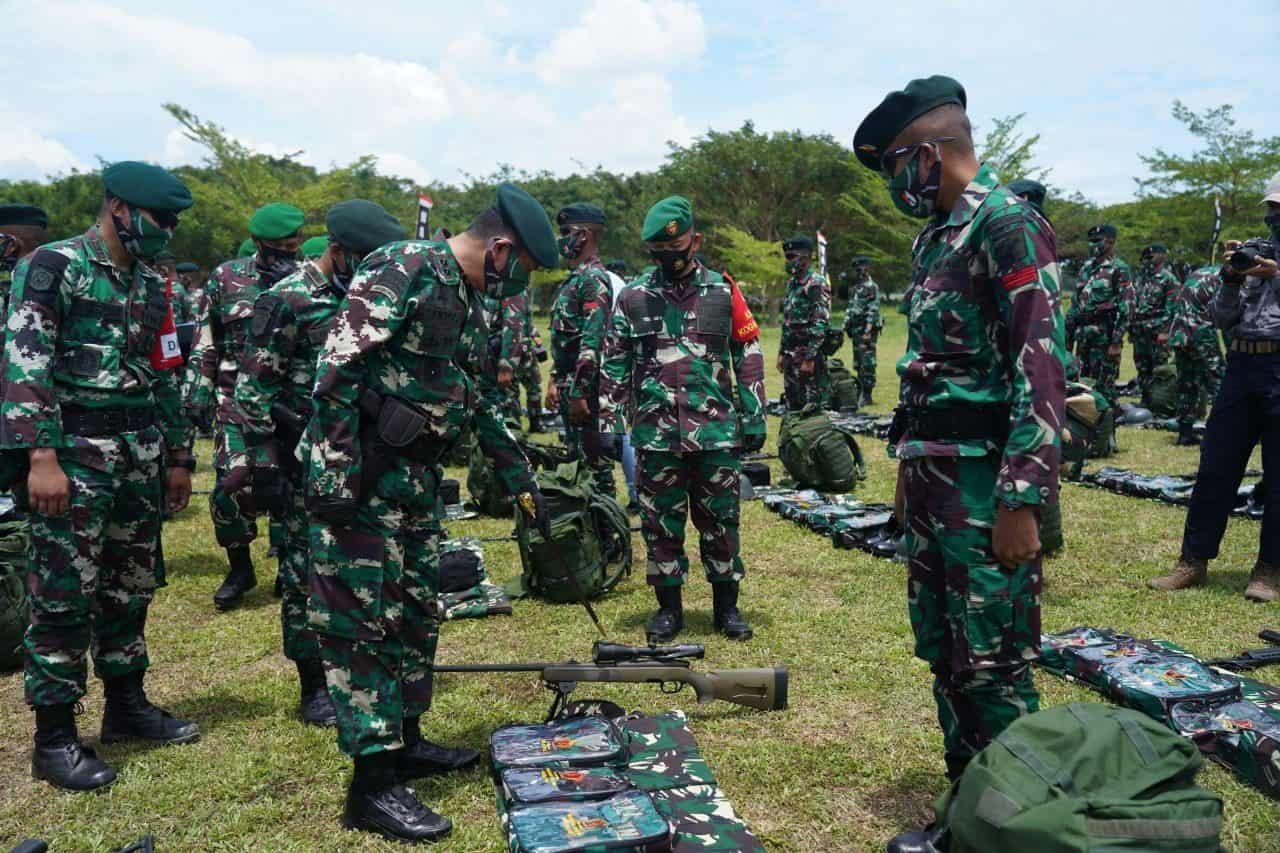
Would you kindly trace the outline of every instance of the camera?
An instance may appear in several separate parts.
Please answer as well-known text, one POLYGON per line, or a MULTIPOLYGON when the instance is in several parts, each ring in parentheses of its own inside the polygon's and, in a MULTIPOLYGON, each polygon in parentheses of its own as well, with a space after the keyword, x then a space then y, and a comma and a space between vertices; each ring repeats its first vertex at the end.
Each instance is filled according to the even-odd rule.
POLYGON ((1228 256, 1228 264, 1235 272, 1243 272, 1257 265, 1260 259, 1277 260, 1277 246, 1274 241, 1258 238, 1247 241, 1228 256))

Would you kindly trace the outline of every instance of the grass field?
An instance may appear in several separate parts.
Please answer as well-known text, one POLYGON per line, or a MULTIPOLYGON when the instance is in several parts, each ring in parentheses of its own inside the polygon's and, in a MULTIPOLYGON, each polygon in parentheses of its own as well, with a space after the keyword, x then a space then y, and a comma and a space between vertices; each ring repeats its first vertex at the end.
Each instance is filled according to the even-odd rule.
MULTIPOLYGON (((689 693, 670 698, 645 685, 579 691, 650 712, 683 707, 724 791, 769 849, 799 851, 882 850, 887 837, 924 823, 945 781, 927 666, 912 657, 902 565, 832 548, 828 541, 778 518, 756 501, 743 509, 744 607, 757 633, 749 644, 731 644, 711 631, 710 589, 697 575, 687 588, 688 627, 680 640, 707 644, 707 667, 791 666, 791 710, 769 714, 720 705, 697 707, 689 693)), ((153 700, 200 723, 204 735, 195 745, 158 749, 111 745, 100 752, 121 770, 119 783, 101 795, 65 795, 31 781, 27 764, 34 719, 23 704, 21 674, 0 675, 0 850, 29 835, 50 839, 55 851, 106 850, 154 832, 159 850, 388 850, 404 848, 340 829, 338 819, 350 764, 337 752, 332 733, 305 727, 296 718, 296 675, 280 650, 278 602, 269 595, 274 561, 265 559, 265 534, 255 546, 261 581, 242 610, 217 615, 210 601, 226 565, 213 540, 206 503, 201 499, 165 529, 169 583, 153 604, 148 633, 153 665, 147 685, 153 700)), ((1043 616, 1048 631, 1087 623, 1172 639, 1203 655, 1220 655, 1255 644, 1258 628, 1280 622, 1276 608, 1247 603, 1241 594, 1256 551, 1257 523, 1233 519, 1208 587, 1176 595, 1148 592, 1143 582, 1177 558, 1183 511, 1068 485, 1062 487, 1067 549, 1047 564, 1043 616)), ((563 659, 587 654, 594 632, 579 607, 520 601, 513 616, 447 623, 441 635, 439 662, 563 659)), ((550 696, 532 677, 449 675, 438 678, 435 709, 423 722, 428 738, 481 748, 494 728, 506 722, 540 720, 550 696)), ((504 850, 487 775, 478 769, 419 783, 420 797, 456 822, 444 850, 504 850)), ((1233 851, 1280 851, 1280 806, 1213 766, 1200 779, 1226 800, 1225 844, 1233 851)), ((1172 446, 1172 433, 1123 429, 1117 464, 1146 472, 1182 473, 1196 468, 1196 451, 1172 446)), ((643 546, 635 537, 638 572, 596 607, 619 641, 639 643, 654 602, 643 580, 643 546)), ((887 411, 896 396, 895 359, 904 347, 903 318, 890 312, 881 342, 876 411, 887 411)), ((877 440, 863 441, 871 472, 861 495, 891 501, 894 469, 877 440)), ((502 581, 519 570, 514 545, 486 545, 489 571, 502 581)), ((1094 700, 1091 692, 1036 675, 1047 704, 1094 700)), ((100 685, 94 681, 79 725, 95 744, 102 706, 100 685)), ((510 532, 510 522, 478 520, 451 524, 451 533, 493 536, 510 532)), ((779 395, 781 380, 771 370, 778 340, 775 332, 764 335, 771 397, 779 395)), ((212 484, 206 467, 197 485, 212 484)), ((779 422, 770 419, 772 447, 779 422)))

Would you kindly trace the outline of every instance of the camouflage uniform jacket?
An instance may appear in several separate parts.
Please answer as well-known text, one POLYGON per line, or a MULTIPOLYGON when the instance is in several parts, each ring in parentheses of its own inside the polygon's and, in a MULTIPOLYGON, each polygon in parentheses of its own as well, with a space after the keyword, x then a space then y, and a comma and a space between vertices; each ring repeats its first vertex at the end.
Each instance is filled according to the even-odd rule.
POLYGON ((1192 349, 1197 342, 1207 339, 1216 345, 1217 333, 1213 318, 1210 312, 1210 304, 1221 283, 1218 266, 1207 266, 1196 270, 1188 277, 1174 302, 1169 329, 1169 345, 1176 349, 1192 349))
POLYGON ((308 496, 339 503, 360 501, 360 395, 366 389, 397 398, 426 417, 420 436, 446 453, 470 424, 498 477, 511 495, 529 488, 533 480, 528 464, 499 414, 500 401, 493 366, 488 357, 488 326, 480 296, 463 280, 461 270, 446 241, 403 241, 385 245, 365 258, 352 281, 346 299, 336 314, 318 362, 312 415, 302 453, 309 467, 308 496))
POLYGON ((808 270, 801 279, 793 278, 788 282, 782 308, 782 331, 781 350, 786 356, 799 362, 817 359, 825 339, 830 316, 831 304, 830 286, 825 277, 813 270, 808 270))
POLYGON ((1003 447, 995 440, 916 440, 908 432, 890 452, 900 458, 1002 455, 994 496, 1009 504, 1040 504, 1057 491, 1061 427, 1064 423, 1065 353, 1063 321, 1056 307, 1060 284, 1055 235, 1048 223, 1029 205, 999 186, 994 172, 983 165, 948 215, 936 214, 915 241, 907 350, 897 367, 902 383, 902 402, 909 408, 927 410, 959 409, 979 405, 1007 405, 1011 407, 1009 436, 1003 447))
POLYGON ((585 399, 596 391, 607 320, 611 312, 612 290, 608 275, 600 260, 596 259, 580 265, 571 272, 562 285, 553 304, 551 313, 553 382, 566 386, 564 393, 569 400, 585 399))
POLYGON ((238 372, 244 356, 247 335, 256 300, 264 287, 255 256, 228 260, 213 271, 201 296, 197 313, 197 331, 188 361, 185 402, 189 414, 197 418, 211 412, 219 424, 233 424, 240 421, 234 410, 234 394, 238 372))
POLYGON ((757 338, 742 342, 732 335, 731 287, 721 275, 700 265, 691 278, 678 286, 666 282, 657 270, 634 280, 621 292, 606 345, 600 383, 600 429, 604 432, 626 432, 625 412, 634 412, 631 428, 633 446, 641 450, 685 452, 736 448, 741 435, 765 433, 765 396, 762 352, 757 338))
POLYGON ((298 271, 284 278, 259 295, 234 393, 239 427, 244 431, 248 446, 256 447, 255 460, 261 466, 278 467, 282 461, 275 456, 282 448, 275 447, 273 405, 281 402, 305 424, 311 415, 311 396, 315 383, 317 362, 326 341, 331 322, 344 297, 342 291, 327 278, 313 261, 305 261, 298 271))
POLYGON ((1070 310, 1077 328, 1088 326, 1097 326, 1106 328, 1111 345, 1122 344, 1132 307, 1131 276, 1129 266, 1122 260, 1115 257, 1100 261, 1091 258, 1080 269, 1076 295, 1070 310))
POLYGON ((849 297, 844 320, 844 332, 851 337, 860 337, 883 327, 883 321, 880 311, 880 294, 878 286, 873 279, 869 278, 861 282, 853 282, 850 287, 849 297))
POLYGON ((532 345, 526 332, 526 323, 531 323, 527 295, 522 293, 502 301, 500 310, 501 342, 498 351, 498 367, 514 371, 526 362, 526 347, 532 345))
POLYGON ((115 437, 94 438, 64 435, 61 415, 63 406, 102 410, 153 409, 169 449, 189 448, 191 427, 182 415, 179 371, 156 371, 149 361, 159 323, 149 331, 144 327, 149 299, 162 303, 166 281, 140 262, 129 273, 114 266, 100 231, 95 226, 83 235, 45 245, 20 261, 15 271, 6 331, 3 373, 4 391, 0 409, 0 446, 6 449, 44 447, 75 449, 81 463, 97 470, 110 471, 118 443, 115 437))
POLYGON ((1172 318, 1173 307, 1176 300, 1180 285, 1176 276, 1167 269, 1163 268, 1158 271, 1140 270, 1133 286, 1133 302, 1130 324, 1131 331, 1144 330, 1165 330, 1172 318))

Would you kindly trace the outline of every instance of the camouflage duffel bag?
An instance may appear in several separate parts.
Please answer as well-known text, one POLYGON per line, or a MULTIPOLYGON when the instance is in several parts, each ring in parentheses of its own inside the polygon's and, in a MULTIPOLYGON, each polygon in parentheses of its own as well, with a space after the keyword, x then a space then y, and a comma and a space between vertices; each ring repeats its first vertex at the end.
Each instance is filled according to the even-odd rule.
POLYGON ((23 637, 29 621, 29 604, 25 583, 27 566, 28 527, 25 518, 16 517, 12 514, 0 519, 0 671, 14 669, 21 666, 23 637))

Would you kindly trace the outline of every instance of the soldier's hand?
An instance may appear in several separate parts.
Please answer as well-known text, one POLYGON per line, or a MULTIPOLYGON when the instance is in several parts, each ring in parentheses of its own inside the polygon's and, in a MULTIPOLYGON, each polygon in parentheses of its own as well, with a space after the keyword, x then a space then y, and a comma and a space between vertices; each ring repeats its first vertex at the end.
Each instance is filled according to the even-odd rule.
POLYGON ((503 366, 498 368, 497 377, 497 382, 500 388, 506 390, 510 388, 514 380, 514 373, 510 367, 503 366))
POLYGON ((167 507, 170 513, 179 513, 188 506, 192 491, 192 474, 188 469, 180 467, 170 467, 167 472, 166 479, 166 497, 167 507))
POLYGON ((801 376, 811 376, 815 370, 815 361, 811 358, 800 363, 798 371, 801 376))
POLYGON ((864 344, 870 344, 872 341, 872 334, 869 330, 862 335, 862 340, 864 344))
POLYGON ((1167 345, 1170 336, 1166 333, 1159 333, 1157 336, 1157 342, 1161 345, 1167 345))
POLYGON ((1039 523, 1033 507, 1021 507, 1017 509, 1010 509, 1002 504, 998 509, 992 536, 992 548, 997 560, 1007 569, 1014 569, 1019 565, 1034 559, 1040 552, 1039 523))
POLYGON ((558 385, 553 382, 549 385, 544 401, 545 407, 553 412, 558 411, 560 400, 560 391, 558 385))
POLYGON ((551 517, 549 505, 540 490, 534 485, 527 491, 520 494, 517 499, 521 507, 529 517, 545 541, 550 542, 552 538, 551 517))
POLYGON ((1107 357, 1112 360, 1118 361, 1121 357, 1123 348, 1122 344, 1111 344, 1107 350, 1107 357))
POLYGON ((57 459, 56 451, 51 448, 39 448, 29 452, 30 470, 27 483, 29 505, 38 513, 48 516, 60 516, 66 513, 69 507, 70 484, 57 459))
POLYGON ((571 423, 577 426, 586 425, 590 420, 590 413, 588 401, 580 398, 571 400, 569 406, 569 418, 571 423))
POLYGON ((1275 260, 1260 258, 1258 264, 1243 273, 1243 275, 1252 276, 1261 279, 1268 279, 1275 278, 1280 272, 1280 265, 1275 260))

